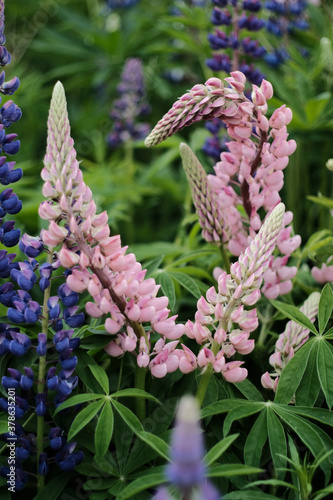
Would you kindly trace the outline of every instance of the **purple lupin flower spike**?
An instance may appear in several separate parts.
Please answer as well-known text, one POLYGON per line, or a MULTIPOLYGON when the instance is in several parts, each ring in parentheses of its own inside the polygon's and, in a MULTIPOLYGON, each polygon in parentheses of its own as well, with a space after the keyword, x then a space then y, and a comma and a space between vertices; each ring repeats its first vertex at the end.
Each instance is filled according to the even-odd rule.
MULTIPOLYGON (((165 475, 168 482, 171 486, 175 486, 183 499, 190 500, 200 499, 211 500, 217 500, 221 497, 215 487, 206 478, 206 466, 204 463, 204 449, 203 436, 199 421, 199 409, 198 404, 194 398, 190 396, 185 396, 180 401, 177 411, 175 428, 173 430, 171 441, 171 450, 170 457, 172 461, 166 468, 165 475)), ((173 500, 173 496, 169 492, 167 487, 161 486, 153 498, 153 500, 173 500)))
MULTIPOLYGON (((8 214, 17 214, 21 209, 22 203, 11 189, 5 189, 0 196, 0 242, 9 247, 15 246, 18 242, 20 237, 20 230, 14 227, 15 223, 12 221, 3 222, 3 218, 8 214)), ((20 147, 20 141, 16 139, 18 134, 6 134, 6 129, 13 123, 19 120, 22 114, 20 109, 10 99, 0 108, 0 151, 11 156, 17 153, 20 147)), ((0 156, 0 183, 6 186, 11 183, 18 181, 22 176, 22 169, 17 169, 13 170, 15 162, 7 162, 6 157, 0 156)), ((4 33, 4 12, 5 2, 2 0, 0 2, 0 66, 5 66, 11 62, 11 58, 10 54, 4 46, 6 39, 4 33)), ((16 76, 11 80, 5 83, 5 72, 0 73, 0 93, 7 95, 11 95, 16 91, 19 86, 19 80, 16 76)))
POLYGON ((142 63, 140 59, 135 58, 131 58, 126 61, 122 74, 120 83, 117 88, 119 97, 114 103, 110 115, 113 120, 113 127, 111 132, 108 137, 108 143, 110 147, 115 148, 128 141, 136 141, 144 139, 149 132, 151 126, 147 123, 138 123, 137 120, 150 112, 150 108, 145 100, 145 93, 142 63))

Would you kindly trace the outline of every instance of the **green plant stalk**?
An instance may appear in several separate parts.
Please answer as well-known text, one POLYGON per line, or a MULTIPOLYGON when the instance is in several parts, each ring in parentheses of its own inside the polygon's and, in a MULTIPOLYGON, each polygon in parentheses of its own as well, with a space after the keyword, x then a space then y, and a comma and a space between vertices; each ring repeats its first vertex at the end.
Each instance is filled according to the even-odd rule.
MULTIPOLYGON (((137 365, 136 367, 135 376, 135 388, 143 390, 145 390, 146 369, 137 365)), ((135 411, 136 415, 141 422, 146 418, 146 409, 145 398, 140 397, 136 397, 135 400, 135 411)))
MULTIPOLYGON (((206 370, 201 377, 200 383, 199 383, 196 395, 196 399, 200 407, 202 406, 205 396, 211 377, 213 373, 213 366, 210 362, 207 366, 206 370)), ((216 356, 219 350, 220 346, 216 341, 213 341, 212 348, 213 355, 216 356)))
POLYGON ((224 246, 222 242, 219 248, 221 255, 224 269, 227 273, 228 275, 230 272, 230 260, 224 246))
MULTIPOLYGON (((44 416, 37 416, 37 459, 36 463, 37 467, 37 480, 38 492, 42 491, 45 485, 45 477, 38 473, 39 462, 39 458, 43 450, 44 428, 44 416)), ((37 386, 37 394, 44 393, 45 382, 46 360, 46 355, 39 357, 39 364, 37 386)), ((51 284, 44 292, 43 310, 42 329, 42 333, 48 334, 49 314, 49 310, 47 304, 50 297, 51 291, 51 284)), ((53 256, 53 249, 49 247, 49 253, 47 259, 47 263, 52 264, 53 256)))
MULTIPOLYGON (((125 150, 125 160, 127 180, 128 184, 133 185, 135 177, 135 171, 134 154, 133 141, 129 140, 124 144, 125 150)), ((134 235, 135 231, 133 222, 134 214, 133 206, 131 204, 128 211, 128 220, 126 224, 126 235, 127 243, 134 243, 134 235)))

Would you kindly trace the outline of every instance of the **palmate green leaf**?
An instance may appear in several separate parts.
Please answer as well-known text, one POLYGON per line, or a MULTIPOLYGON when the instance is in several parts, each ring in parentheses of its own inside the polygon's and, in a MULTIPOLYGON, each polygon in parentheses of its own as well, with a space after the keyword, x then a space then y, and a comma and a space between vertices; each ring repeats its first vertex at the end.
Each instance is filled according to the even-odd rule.
POLYGON ((165 482, 165 476, 164 471, 156 472, 152 472, 148 471, 147 473, 141 473, 141 477, 136 479, 123 489, 120 494, 116 498, 116 500, 125 500, 132 497, 138 493, 152 487, 156 486, 165 482))
POLYGON ((61 498, 61 494, 72 475, 72 472, 63 472, 59 475, 58 475, 46 484, 46 485, 37 495, 33 497, 33 500, 58 500, 61 498))
POLYGON ((145 264, 145 268, 147 271, 145 277, 147 278, 152 276, 159 267, 164 258, 164 255, 162 255, 150 261, 145 264))
POLYGON ((161 286, 163 294, 169 298, 169 306, 172 311, 174 307, 176 300, 176 295, 174 283, 172 279, 167 272, 164 272, 157 276, 156 282, 161 284, 161 286))
POLYGON ((96 455, 103 457, 108 450, 112 436, 113 432, 114 422, 114 417, 110 402, 106 401, 104 405, 100 414, 96 428, 95 435, 95 445, 96 455))
POLYGON ((264 408, 260 413, 250 431, 246 440, 244 448, 244 461, 248 464, 255 467, 259 466, 262 453, 265 444, 267 439, 267 408, 264 408))
POLYGON ((141 423, 134 413, 125 406, 118 402, 113 399, 111 401, 113 405, 121 417, 134 433, 138 435, 139 433, 144 432, 144 429, 141 423))
POLYGON ((105 401, 103 399, 89 405, 82 410, 80 412, 75 418, 70 428, 68 435, 68 442, 81 430, 89 423, 102 407, 105 401))
POLYGON ((182 286, 198 299, 202 296, 199 289, 194 279, 187 275, 178 271, 169 271, 169 275, 173 278, 182 286))
POLYGON ((207 406, 201 410, 201 418, 205 418, 219 414, 226 413, 237 407, 241 406, 245 406, 249 404, 249 401, 241 399, 222 399, 224 400, 217 401, 207 406))
POLYGON ((257 402, 256 403, 250 402, 246 402, 249 404, 242 405, 231 410, 228 414, 224 422, 223 429, 223 435, 227 435, 229 432, 233 422, 237 420, 241 419, 259 412, 265 407, 265 403, 257 402))
POLYGON ((314 339, 313 339, 306 342, 296 353, 287 364, 282 371, 282 373, 278 384, 274 402, 288 404, 291 400, 297 389, 301 381, 307 365, 310 354, 314 344, 314 339))
POLYGON ((111 394, 112 398, 127 397, 142 397, 153 401, 157 403, 157 404, 161 404, 159 400, 149 393, 143 390, 134 388, 128 388, 116 392, 111 394))
POLYGON ((286 471, 284 470, 286 467, 287 450, 287 446, 284 428, 271 407, 267 407, 267 428, 269 444, 270 448, 276 475, 278 479, 283 480, 285 476, 286 471))
POLYGON ((318 331, 310 320, 296 307, 292 305, 288 304, 275 300, 269 300, 275 308, 282 313, 288 318, 298 323, 308 329, 316 335, 318 335, 318 331))
POLYGON ((304 416, 318 421, 323 424, 333 426, 333 412, 323 408, 319 408, 315 407, 314 408, 297 406, 279 405, 274 404, 274 410, 276 406, 277 407, 297 415, 304 416))
POLYGON ((207 477, 226 477, 242 475, 258 474, 265 471, 262 469, 241 464, 224 464, 222 465, 216 465, 210 468, 207 473, 207 477))
POLYGON ((109 393, 109 382, 107 374, 105 372, 102 367, 96 364, 89 364, 89 368, 95 378, 99 383, 103 389, 106 395, 110 394, 109 393))
POLYGON ((233 384, 248 400, 257 401, 264 401, 264 399, 261 394, 260 392, 250 380, 246 379, 241 382, 233 384))
POLYGON ((204 462, 209 466, 215 462, 229 447, 237 438, 240 434, 234 434, 225 438, 214 446, 210 450, 205 456, 204 458, 204 462))
POLYGON ((311 351, 311 355, 309 356, 307 365, 300 383, 295 394, 296 406, 308 406, 312 407, 315 403, 318 397, 320 390, 320 385, 317 372, 317 358, 318 342, 315 342, 311 351))
POLYGON ((78 358, 78 363, 76 367, 76 371, 79 378, 93 393, 97 393, 101 391, 102 387, 93 375, 91 371, 86 368, 92 365, 99 366, 93 358, 86 352, 80 349, 76 354, 78 358))
MULTIPOLYGON (((287 423, 290 427, 299 437, 308 448, 309 448, 315 459, 319 459, 327 450, 324 442, 319 432, 320 430, 316 425, 311 424, 301 417, 297 416, 286 410, 279 408, 277 412, 275 407, 276 412, 283 421, 287 423)), ((326 460, 320 464, 325 476, 327 482, 329 480, 331 473, 331 468, 328 460, 326 460)))
POLYGON ((333 339, 333 327, 329 329, 323 336, 324 338, 329 339, 333 339))
POLYGON ((54 415, 66 408, 73 406, 86 402, 98 399, 104 399, 105 397, 106 396, 99 394, 89 393, 87 394, 80 394, 73 396, 59 405, 56 409, 54 413, 54 415))
POLYGON ((159 455, 166 459, 168 461, 169 461, 170 453, 170 448, 168 444, 162 439, 160 437, 148 432, 144 431, 143 432, 139 432, 137 435, 141 440, 147 444, 152 448, 159 453, 159 455))
POLYGON ((320 334, 323 334, 331 315, 333 307, 333 293, 330 285, 327 283, 323 289, 320 297, 318 313, 319 331, 320 334))
POLYGON ((323 339, 319 343, 317 355, 317 370, 321 388, 325 396, 328 407, 331 409, 333 405, 333 385, 332 381, 333 369, 333 354, 329 346, 328 347, 328 342, 323 339))
MULTIPOLYGON (((97 491, 102 490, 106 490, 113 486, 119 479, 118 478, 105 478, 98 476, 98 477, 90 479, 89 479, 85 482, 83 486, 84 490, 93 490, 97 491)), ((89 474, 87 474, 88 476, 89 478, 89 474)))

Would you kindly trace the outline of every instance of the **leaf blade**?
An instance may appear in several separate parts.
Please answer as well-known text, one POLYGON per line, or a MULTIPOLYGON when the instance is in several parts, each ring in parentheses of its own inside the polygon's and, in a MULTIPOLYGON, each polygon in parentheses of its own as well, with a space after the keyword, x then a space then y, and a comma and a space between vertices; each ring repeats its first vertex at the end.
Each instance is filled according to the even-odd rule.
POLYGON ((283 313, 287 317, 292 320, 300 324, 309 330, 316 335, 318 335, 318 331, 313 324, 297 307, 275 300, 269 300, 272 304, 278 311, 283 313))
POLYGON ((95 436, 95 447, 96 453, 99 457, 103 457, 107 453, 111 440, 113 432, 114 424, 114 417, 110 402, 106 401, 103 407, 96 427, 95 436))
POLYGON ((75 418, 70 428, 68 435, 68 442, 81 430, 87 425, 98 412, 104 404, 104 400, 100 400, 93 403, 84 408, 75 418))

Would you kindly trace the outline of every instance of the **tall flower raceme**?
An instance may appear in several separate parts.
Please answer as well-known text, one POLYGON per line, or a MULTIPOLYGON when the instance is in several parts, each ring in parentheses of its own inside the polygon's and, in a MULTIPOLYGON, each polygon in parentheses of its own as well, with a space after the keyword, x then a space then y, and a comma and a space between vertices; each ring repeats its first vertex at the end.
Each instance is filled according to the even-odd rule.
MULTIPOLYGON (((267 372, 262 376, 261 381, 263 387, 276 391, 279 379, 283 370, 286 365, 294 355, 297 350, 309 339, 309 330, 305 328, 301 325, 291 320, 287 324, 284 332, 280 334, 275 346, 275 352, 270 356, 269 361, 274 370, 272 373, 267 372)), ((300 310, 303 314, 313 322, 317 318, 320 296, 320 292, 314 292, 306 300, 300 310)))
POLYGON ((310 27, 306 17, 306 10, 307 2, 303 0, 267 0, 265 3, 265 7, 270 13, 269 18, 266 24, 266 30, 277 37, 282 39, 281 46, 274 51, 265 55, 265 59, 267 63, 274 67, 277 67, 290 57, 288 53, 286 41, 291 33, 295 30, 306 30, 310 27))
MULTIPOLYGON (((251 352, 254 348, 254 340, 249 339, 250 335, 258 326, 258 321, 256 309, 247 310, 247 307, 252 306, 260 299, 260 288, 264 274, 267 270, 283 224, 284 212, 284 205, 280 202, 267 217, 260 230, 247 249, 231 267, 230 274, 222 272, 218 279, 218 288, 212 287, 206 292, 206 298, 202 297, 198 300, 195 322, 190 321, 186 323, 185 332, 189 338, 195 339, 202 347, 197 358, 197 364, 201 367, 205 367, 211 362, 214 372, 221 372, 224 378, 230 382, 239 382, 245 379, 248 371, 240 366, 244 363, 237 361, 226 362, 226 358, 230 358, 237 352, 243 355, 251 352)), ((188 356, 187 370, 191 371, 193 367, 190 363, 190 354, 188 348, 184 348, 188 356)))
MULTIPOLYGON (((257 0, 242 1, 238 0, 211 0, 214 6, 211 17, 211 22, 215 27, 215 31, 207 36, 210 46, 214 52, 211 58, 207 59, 206 63, 209 68, 216 72, 222 71, 227 73, 238 70, 244 73, 248 81, 259 86, 264 77, 263 73, 255 66, 255 62, 261 59, 266 54, 266 50, 257 39, 256 33, 265 26, 265 21, 258 16, 262 7, 261 2, 257 0), (249 37, 249 33, 254 34, 249 37)), ((206 122, 206 128, 213 136, 207 138, 202 149, 205 154, 216 161, 220 159, 221 152, 227 150, 226 137, 223 131, 223 123, 216 119, 206 122)))
POLYGON ((121 82, 117 88, 119 98, 114 101, 110 115, 113 121, 113 126, 107 140, 110 147, 115 148, 129 141, 135 141, 142 140, 146 137, 150 130, 150 124, 137 122, 137 120, 149 113, 150 108, 145 99, 145 91, 142 64, 141 60, 136 58, 129 58, 126 62, 121 77, 121 82))
MULTIPOLYGON (((15 228, 15 221, 4 221, 5 216, 17 214, 22 209, 22 203, 12 189, 7 186, 20 180, 23 174, 21 168, 15 168, 15 162, 7 160, 6 156, 0 156, 0 183, 6 187, 0 195, 0 242, 6 247, 12 247, 16 245, 20 237, 20 230, 15 228)), ((8 100, 2 106, 0 110, 0 152, 10 156, 14 155, 20 150, 20 142, 17 138, 17 134, 13 133, 7 133, 7 130, 11 125, 19 120, 22 114, 21 110, 12 100, 8 100)), ((4 46, 6 39, 4 33, 4 15, 5 1, 0 1, 0 66, 5 66, 11 62, 11 55, 4 46)), ((4 95, 13 95, 18 88, 20 83, 19 79, 15 77, 9 81, 5 81, 5 70, 0 73, 0 92, 4 95)), ((8 277, 8 270, 10 273, 11 262, 15 256, 7 253, 4 249, 0 251, 0 274, 2 269, 7 275, 1 277, 8 277)))
POLYGON ((190 396, 184 396, 179 403, 176 416, 176 423, 172 433, 171 444, 171 457, 172 462, 166 467, 165 474, 166 479, 170 486, 164 486, 160 487, 154 496, 152 500, 174 500, 174 497, 170 490, 179 494, 181 498, 191 500, 205 499, 206 500, 218 500, 220 497, 219 493, 212 483, 206 479, 207 468, 203 461, 204 455, 204 450, 203 435, 199 423, 199 408, 195 399, 190 396))
MULTIPOLYGON (((155 127, 145 142, 149 148, 185 127, 202 120, 218 119, 226 124, 228 134, 231 139, 227 144, 229 151, 221 154, 221 161, 215 165, 215 175, 206 175, 198 160, 189 149, 182 149, 185 170, 189 179, 193 198, 205 239, 222 247, 226 246, 232 255, 239 256, 254 238, 261 226, 260 210, 271 211, 280 201, 279 192, 283 185, 283 169, 288 165, 289 157, 296 149, 295 140, 288 140, 287 126, 293 116, 291 110, 284 105, 277 109, 269 119, 265 116, 267 109, 267 100, 273 96, 272 85, 264 79, 260 87, 253 85, 252 100, 248 99, 244 93, 246 79, 242 72, 235 71, 226 79, 228 87, 220 79, 212 78, 203 85, 196 85, 186 94, 181 97, 155 127)), ((301 243, 300 235, 291 236, 292 212, 286 212, 284 219, 284 228, 279 237, 277 244, 281 257, 272 257, 264 277, 265 282, 263 290, 267 298, 275 298, 290 291, 292 287, 291 279, 296 275, 297 267, 288 267, 287 263, 290 255, 301 243)))
POLYGON ((70 289, 76 292, 88 291, 94 300, 86 304, 87 313, 94 318, 105 317, 105 328, 114 338, 104 349, 112 356, 118 356, 127 351, 136 353, 138 366, 143 367, 149 366, 153 374, 160 377, 178 368, 178 357, 172 354, 184 330, 184 325, 175 323, 176 316, 169 317, 168 297, 157 297, 159 287, 152 278, 145 279, 146 272, 137 261, 134 254, 126 253, 128 247, 121 247, 120 235, 110 236, 107 213, 96 214, 96 208, 90 189, 85 185, 71 138, 64 91, 60 81, 55 86, 52 98, 48 123, 47 152, 42 177, 44 181, 43 193, 49 200, 40 204, 39 213, 42 218, 49 220, 49 228, 42 233, 43 240, 46 245, 54 247, 61 245, 58 256, 63 267, 73 269, 66 280, 70 289), (159 333, 162 337, 156 344, 152 352, 149 339, 151 330, 159 333), (144 328, 145 324, 149 328, 147 333, 144 328), (166 339, 174 341, 165 344, 166 339))

